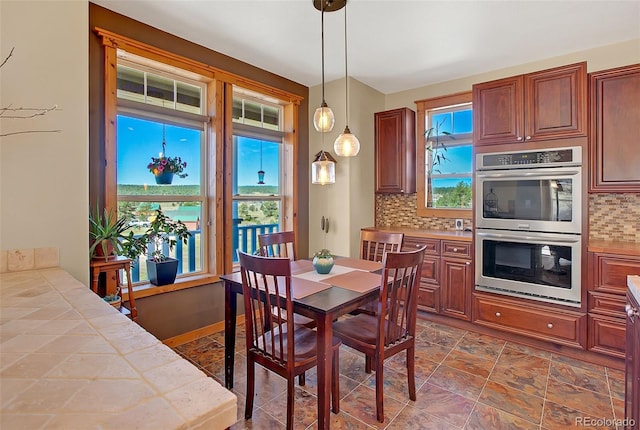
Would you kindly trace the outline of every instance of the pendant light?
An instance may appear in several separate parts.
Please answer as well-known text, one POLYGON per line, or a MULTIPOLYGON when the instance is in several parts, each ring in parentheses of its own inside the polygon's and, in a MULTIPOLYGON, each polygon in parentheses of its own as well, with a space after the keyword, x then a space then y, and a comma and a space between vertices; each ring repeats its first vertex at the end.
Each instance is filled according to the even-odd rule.
POLYGON ((329 153, 322 150, 315 155, 314 161, 312 164, 312 184, 318 184, 323 185, 335 183, 335 159, 329 153))
POLYGON ((349 100, 348 88, 347 47, 347 21, 346 4, 344 17, 345 21, 344 26, 345 48, 344 50, 345 54, 345 87, 346 125, 343 133, 338 136, 334 142, 334 150, 338 156, 343 156, 347 157, 352 156, 356 156, 360 150, 360 143, 357 137, 353 134, 351 132, 348 125, 349 111, 348 98, 349 100))
POLYGON ((314 114, 313 121, 315 129, 320 132, 330 132, 333 128, 335 121, 333 112, 327 104, 325 100, 325 89, 324 66, 324 24, 325 0, 321 0, 320 11, 321 9, 321 30, 322 52, 322 103, 316 110, 314 114))

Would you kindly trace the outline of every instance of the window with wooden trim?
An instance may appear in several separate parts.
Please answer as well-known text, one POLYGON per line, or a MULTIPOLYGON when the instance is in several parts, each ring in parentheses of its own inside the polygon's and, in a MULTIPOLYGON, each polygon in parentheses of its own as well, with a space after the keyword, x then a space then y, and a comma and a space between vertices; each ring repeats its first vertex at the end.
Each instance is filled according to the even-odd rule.
POLYGON ((417 157, 418 205, 417 214, 421 216, 471 218, 472 190, 472 116, 471 93, 469 92, 415 102, 418 106, 418 146, 417 157))

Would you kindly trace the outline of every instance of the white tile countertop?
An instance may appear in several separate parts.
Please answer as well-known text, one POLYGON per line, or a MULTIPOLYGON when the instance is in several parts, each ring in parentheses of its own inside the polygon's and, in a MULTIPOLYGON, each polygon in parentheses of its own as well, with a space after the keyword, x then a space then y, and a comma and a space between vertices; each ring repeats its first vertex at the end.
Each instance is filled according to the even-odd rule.
POLYGON ((0 426, 3 430, 23 428, 34 429, 56 428, 73 429, 224 429, 237 421, 236 396, 163 344, 159 340, 105 302, 87 287, 60 268, 0 273, 0 426))
POLYGON ((627 277, 627 281, 628 289, 638 302, 640 302, 640 275, 628 275, 627 277))

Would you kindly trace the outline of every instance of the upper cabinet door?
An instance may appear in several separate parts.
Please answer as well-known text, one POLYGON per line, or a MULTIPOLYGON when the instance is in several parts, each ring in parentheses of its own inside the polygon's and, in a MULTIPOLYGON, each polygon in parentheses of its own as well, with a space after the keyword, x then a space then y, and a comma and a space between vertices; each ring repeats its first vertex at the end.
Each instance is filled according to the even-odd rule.
POLYGON ((587 75, 586 62, 575 64, 524 75, 526 128, 525 140, 543 140, 560 138, 585 136, 587 115, 586 103, 587 95, 587 75))
POLYGON ((531 142, 572 137, 586 137, 586 113, 587 81, 586 64, 585 62, 474 85, 473 89, 474 123, 474 145, 481 145, 531 142))
POLYGON ((589 141, 590 173, 590 192, 640 192, 640 64, 596 72, 589 75, 590 102, 590 132, 589 141))
POLYGON ((388 111, 375 113, 375 153, 376 193, 416 193, 416 175, 415 112, 407 108, 401 108, 388 111))
POLYGON ((491 144, 512 143, 522 141, 523 123, 523 89, 523 76, 516 76, 475 85, 473 87, 473 124, 474 144, 491 144))

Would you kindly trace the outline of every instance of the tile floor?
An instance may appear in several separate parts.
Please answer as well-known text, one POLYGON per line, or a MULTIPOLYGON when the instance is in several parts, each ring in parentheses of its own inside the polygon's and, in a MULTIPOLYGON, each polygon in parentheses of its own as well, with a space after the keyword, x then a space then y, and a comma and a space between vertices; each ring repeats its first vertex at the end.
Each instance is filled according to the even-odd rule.
MULTIPOLYGON (((563 357, 555 354, 486 336, 420 320, 416 356, 417 401, 413 402, 408 399, 403 353, 388 359, 385 366, 385 423, 378 423, 375 418, 375 375, 364 373, 364 356, 344 345, 340 352, 341 413, 331 416, 331 429, 556 429, 587 427, 602 429, 615 429, 618 422, 624 418, 624 372, 563 357)), ((244 421, 244 407, 246 386, 243 330, 238 327, 234 392, 238 398, 238 421, 231 429, 284 429, 286 420, 286 383, 284 379, 259 367, 256 370, 257 386, 252 420, 244 421)), ((177 347, 176 351, 223 384, 224 377, 224 333, 220 332, 177 347)), ((317 429, 316 413, 315 368, 307 374, 305 387, 296 386, 295 429, 317 429)))

